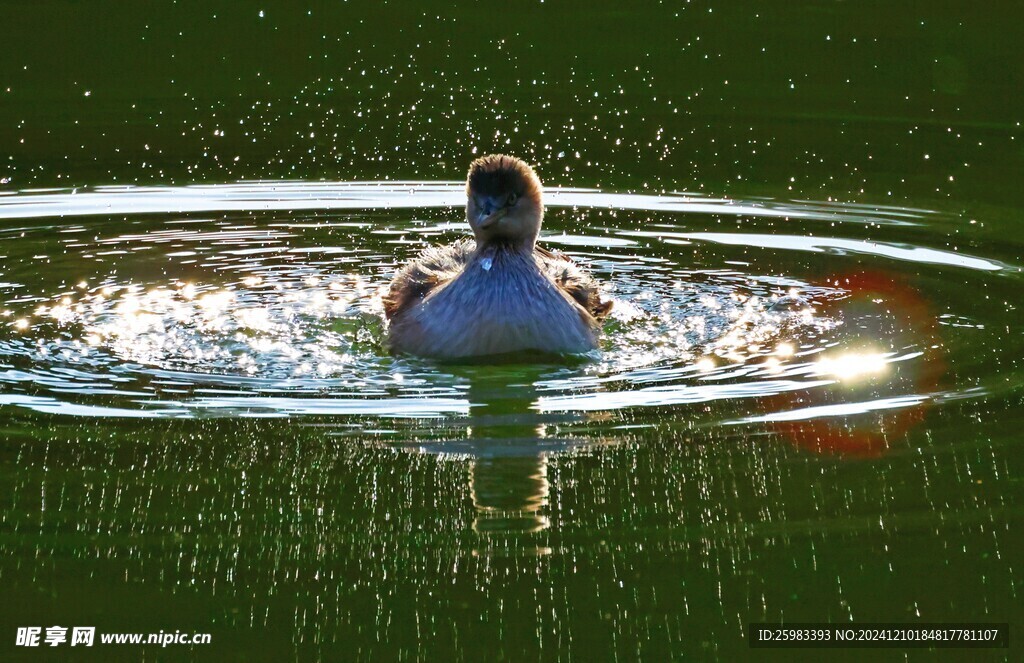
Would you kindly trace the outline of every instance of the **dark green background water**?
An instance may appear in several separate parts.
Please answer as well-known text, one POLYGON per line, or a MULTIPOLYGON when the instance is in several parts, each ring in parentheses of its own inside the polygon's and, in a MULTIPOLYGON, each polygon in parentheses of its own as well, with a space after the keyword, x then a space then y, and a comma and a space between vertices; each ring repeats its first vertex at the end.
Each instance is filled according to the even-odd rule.
MULTIPOLYGON (((770 275, 814 282, 838 271, 885 267, 942 317, 946 373, 926 390, 939 396, 905 428, 888 420, 834 418, 833 427, 888 430, 884 453, 850 454, 800 447, 775 426, 721 422, 782 407, 772 399, 612 406, 584 415, 539 414, 534 406, 548 369, 527 366, 454 371, 473 405, 468 415, 396 421, 374 415, 169 420, 71 416, 0 404, 0 653, 34 660, 73 652, 14 649, 16 626, 92 625, 109 632, 194 630, 214 634, 210 648, 96 647, 92 657, 218 660, 735 660, 753 657, 744 631, 749 621, 1010 621, 1014 650, 981 652, 980 660, 1018 659, 1024 571, 1020 274, 1024 253, 1020 184, 1024 175, 1024 17, 1018 3, 758 2, 596 5, 582 2, 428 3, 60 2, 5 1, 0 11, 0 191, 121 184, 180 185, 259 179, 368 181, 461 179, 472 156, 501 149, 534 162, 545 184, 642 193, 684 191, 743 199, 806 200, 933 210, 936 220, 909 227, 772 226, 765 233, 834 234, 967 253, 1008 265, 996 275, 838 255, 701 249, 683 257, 667 244, 642 247, 652 261, 770 275), (480 441, 464 455, 447 454, 449 440, 480 441), (553 454, 537 436, 538 426, 559 441, 553 454), (515 450, 496 459, 493 448, 514 442, 515 450)), ((56 245, 61 218, 5 221, 0 277, 52 293, 80 278, 130 272, 145 283, 176 277, 173 268, 87 263, 56 245)), ((378 280, 409 252, 381 244, 366 233, 378 280)), ((679 215, 687 230, 737 228, 732 217, 679 215)), ((209 222, 265 228, 269 215, 208 216, 209 222)), ((130 222, 123 217, 83 222, 84 236, 100 236, 130 222)), ((0 396, 32 396, 45 390, 11 380, 0 383, 0 396)), ((550 229, 578 233, 581 216, 555 212, 550 229)), ((405 214, 380 212, 357 220, 394 226, 405 214)), ((294 241, 310 247, 339 240, 325 230, 294 241)), ((415 214, 428 222, 458 219, 456 210, 415 214)), ((621 218, 622 228, 645 227, 643 214, 621 218)), ((5 354, 2 369, 30 370, 5 354)), ((596 263, 604 279, 616 282, 616 271, 596 263)), ((17 339, 6 319, 0 340, 17 339)))

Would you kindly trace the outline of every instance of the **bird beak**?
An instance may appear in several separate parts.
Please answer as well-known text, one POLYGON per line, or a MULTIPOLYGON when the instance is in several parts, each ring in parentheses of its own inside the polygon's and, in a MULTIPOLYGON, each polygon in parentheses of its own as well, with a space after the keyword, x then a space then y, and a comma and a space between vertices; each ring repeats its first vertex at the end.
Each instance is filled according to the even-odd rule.
POLYGON ((491 214, 483 218, 479 221, 478 226, 480 229, 485 230, 493 226, 504 217, 507 215, 508 209, 506 208, 500 208, 491 214))

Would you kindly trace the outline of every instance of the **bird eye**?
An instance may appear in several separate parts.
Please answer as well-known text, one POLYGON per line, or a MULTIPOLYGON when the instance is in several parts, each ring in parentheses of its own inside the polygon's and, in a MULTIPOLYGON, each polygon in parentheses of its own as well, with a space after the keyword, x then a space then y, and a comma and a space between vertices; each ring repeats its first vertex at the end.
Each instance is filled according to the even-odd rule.
POLYGON ((515 193, 510 193, 507 199, 507 206, 510 206, 516 203, 517 197, 515 193))

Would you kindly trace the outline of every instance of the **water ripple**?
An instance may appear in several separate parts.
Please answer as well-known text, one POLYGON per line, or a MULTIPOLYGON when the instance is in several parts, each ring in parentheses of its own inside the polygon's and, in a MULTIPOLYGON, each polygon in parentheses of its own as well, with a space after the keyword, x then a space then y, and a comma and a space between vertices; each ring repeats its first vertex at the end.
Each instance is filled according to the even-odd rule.
POLYGON ((599 353, 558 364, 525 365, 506 373, 389 355, 380 298, 396 268, 427 244, 449 241, 469 229, 461 218, 462 184, 443 182, 245 182, 231 185, 40 190, 0 196, 0 217, 24 222, 0 230, 0 389, 0 404, 38 412, 97 417, 329 417, 404 420, 470 417, 463 425, 488 427, 493 407, 556 418, 535 425, 571 423, 576 416, 717 403, 717 422, 770 424, 809 418, 840 418, 919 406, 932 396, 950 399, 979 385, 941 385, 936 375, 954 354, 939 327, 985 333, 976 311, 947 311, 935 318, 925 295, 906 281, 934 282, 930 268, 964 269, 966 274, 1016 275, 1018 266, 961 251, 933 227, 954 222, 950 216, 923 209, 803 201, 733 200, 681 193, 623 194, 584 189, 550 189, 543 242, 558 246, 600 277, 616 304, 599 353), (919 229, 927 241, 920 245, 890 239, 889 227, 919 229))

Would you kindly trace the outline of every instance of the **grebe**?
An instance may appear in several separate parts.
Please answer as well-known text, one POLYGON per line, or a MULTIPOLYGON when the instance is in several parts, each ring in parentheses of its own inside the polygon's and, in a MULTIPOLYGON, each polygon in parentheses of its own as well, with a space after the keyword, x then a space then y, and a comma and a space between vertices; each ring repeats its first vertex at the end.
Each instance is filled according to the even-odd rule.
POLYGON ((536 245, 543 215, 542 186, 534 170, 521 159, 503 155, 489 155, 473 160, 468 173, 466 214, 476 242, 466 239, 441 247, 431 247, 397 273, 384 300, 385 313, 390 322, 389 338, 392 351, 443 359, 457 359, 534 350, 545 353, 584 353, 597 347, 601 321, 611 311, 612 301, 602 301, 597 283, 565 256, 536 245))

